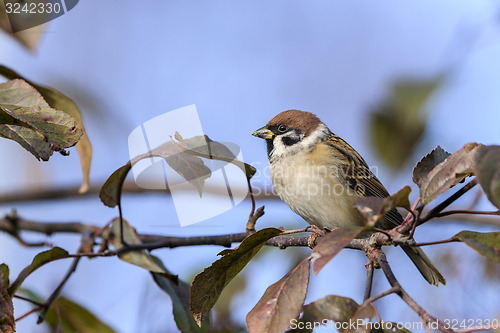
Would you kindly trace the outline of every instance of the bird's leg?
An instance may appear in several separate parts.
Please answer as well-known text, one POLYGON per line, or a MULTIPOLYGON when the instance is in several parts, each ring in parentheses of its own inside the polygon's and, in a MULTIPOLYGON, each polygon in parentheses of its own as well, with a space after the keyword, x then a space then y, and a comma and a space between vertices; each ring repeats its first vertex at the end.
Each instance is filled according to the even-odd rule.
POLYGON ((311 225, 308 229, 311 233, 308 237, 307 242, 308 246, 312 249, 316 245, 317 241, 317 238, 324 236, 326 233, 327 229, 321 229, 315 225, 311 225))

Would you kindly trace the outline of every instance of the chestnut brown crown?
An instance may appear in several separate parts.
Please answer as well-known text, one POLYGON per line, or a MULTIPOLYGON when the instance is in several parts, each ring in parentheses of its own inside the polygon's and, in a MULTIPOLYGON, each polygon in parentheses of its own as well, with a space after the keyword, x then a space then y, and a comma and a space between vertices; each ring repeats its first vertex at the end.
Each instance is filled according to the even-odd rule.
POLYGON ((318 117, 314 114, 309 112, 292 109, 290 110, 284 111, 278 114, 267 123, 266 127, 269 128, 281 125, 287 125, 289 128, 298 129, 306 136, 307 136, 317 129, 320 124, 322 123, 318 117))

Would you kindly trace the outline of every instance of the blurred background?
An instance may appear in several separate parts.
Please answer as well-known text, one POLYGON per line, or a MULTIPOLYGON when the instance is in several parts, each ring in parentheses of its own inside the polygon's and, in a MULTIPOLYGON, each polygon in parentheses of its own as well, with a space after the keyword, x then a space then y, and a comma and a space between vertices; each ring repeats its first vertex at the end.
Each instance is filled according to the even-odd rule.
MULTIPOLYGON (((419 193, 411 180, 411 169, 422 157, 438 145, 452 153, 468 142, 500 143, 500 4, 496 1, 283 1, 151 1, 120 1, 82 1, 68 13, 46 24, 40 32, 24 32, 36 40, 30 52, 8 33, 0 33, 0 63, 13 69, 33 81, 56 88, 74 100, 80 108, 94 151, 90 181, 99 187, 111 173, 129 160, 128 137, 132 130, 153 117, 195 103, 204 132, 214 140, 239 144, 244 160, 262 171, 251 181, 256 188, 271 188, 264 142, 249 135, 279 112, 293 108, 314 112, 337 134, 346 140, 362 154, 391 193, 411 184, 413 201, 419 193)), ((156 286, 147 271, 114 258, 83 259, 62 294, 82 305, 119 332, 177 332, 168 296, 156 286)), ((399 249, 387 249, 390 263, 403 286, 430 313, 442 319, 491 319, 500 317, 500 271, 462 243, 456 243, 425 248, 447 278, 447 285, 436 288, 427 284, 399 249)), ((23 218, 41 221, 62 222, 76 221, 101 226, 117 216, 117 210, 103 206, 96 193, 80 197, 76 195, 63 199, 1 202, 2 196, 29 191, 79 187, 81 180, 79 159, 73 148, 69 157, 54 155, 49 162, 41 163, 14 142, 0 139, 0 214, 8 214, 14 207, 23 218)), ((223 294, 213 316, 219 331, 235 332, 245 328, 244 319, 268 286, 278 280, 311 250, 269 248, 261 252, 223 294)), ((196 225, 180 228, 171 197, 157 193, 125 194, 122 213, 139 232, 167 235, 202 235, 243 232, 250 209, 249 199, 226 212, 196 225)), ((312 276, 306 304, 329 294, 346 296, 362 303, 365 279, 365 255, 348 249, 336 257, 318 276, 312 276)), ((187 282, 217 259, 218 246, 154 250, 171 271, 187 282)), ((489 224, 437 219, 416 230, 417 241, 443 240, 465 229, 485 232, 499 229, 489 224)), ((306 227, 306 223, 279 200, 258 199, 257 206, 266 205, 266 213, 258 222, 257 227, 282 226, 288 229, 306 227)), ((0 261, 9 264, 12 279, 23 269, 41 249, 24 247, 4 232, 0 236, 0 261)), ((47 298, 63 276, 71 262, 58 261, 45 266, 28 278, 24 286, 47 298)), ((376 302, 384 321, 419 322, 419 317, 394 295, 376 302)), ((466 208, 477 199, 477 210, 495 209, 485 198, 472 191, 456 203, 456 207, 466 208)), ((54 235, 47 240, 73 253, 79 247, 78 235, 54 235)), ((45 325, 36 325, 36 314, 17 322, 18 332, 49 332, 45 325)), ((390 287, 381 273, 375 272, 374 294, 390 287)), ((30 310, 30 304, 14 299, 16 317, 30 310)), ((25 233, 26 240, 45 240, 43 235, 25 233)))

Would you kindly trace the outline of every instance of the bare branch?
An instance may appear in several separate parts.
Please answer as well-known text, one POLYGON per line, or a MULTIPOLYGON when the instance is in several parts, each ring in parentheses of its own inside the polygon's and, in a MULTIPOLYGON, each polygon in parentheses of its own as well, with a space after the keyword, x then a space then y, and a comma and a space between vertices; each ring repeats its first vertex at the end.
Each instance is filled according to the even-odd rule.
POLYGON ((370 297, 372 289, 373 281, 374 263, 369 258, 368 261, 366 265, 365 265, 367 269, 367 274, 365 290, 364 297, 364 302, 366 302, 370 297))
POLYGON ((396 289, 395 293, 397 293, 400 297, 408 306, 414 310, 424 323, 426 327, 426 331, 430 331, 429 323, 437 323, 438 329, 443 332, 453 333, 453 330, 449 329, 443 325, 443 323, 439 321, 427 312, 415 301, 411 298, 401 286, 396 278, 393 273, 391 269, 384 253, 379 249, 373 248, 369 255, 371 257, 379 264, 391 286, 396 289))

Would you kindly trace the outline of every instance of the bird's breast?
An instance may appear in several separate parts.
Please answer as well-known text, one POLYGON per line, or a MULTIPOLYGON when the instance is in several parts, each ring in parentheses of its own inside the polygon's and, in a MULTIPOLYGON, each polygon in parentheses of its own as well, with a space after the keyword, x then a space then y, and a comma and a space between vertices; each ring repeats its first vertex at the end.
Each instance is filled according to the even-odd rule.
POLYGON ((342 171, 334 162, 315 161, 314 156, 306 153, 302 154, 298 153, 270 164, 270 172, 274 187, 280 198, 295 212, 311 224, 330 229, 361 224, 360 213, 352 206, 357 197, 343 176, 342 171))

